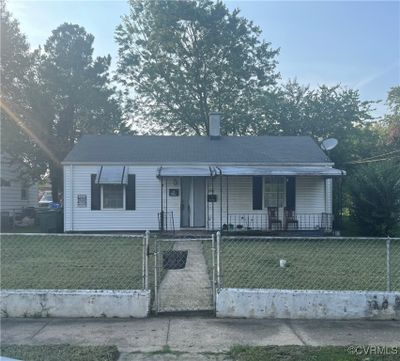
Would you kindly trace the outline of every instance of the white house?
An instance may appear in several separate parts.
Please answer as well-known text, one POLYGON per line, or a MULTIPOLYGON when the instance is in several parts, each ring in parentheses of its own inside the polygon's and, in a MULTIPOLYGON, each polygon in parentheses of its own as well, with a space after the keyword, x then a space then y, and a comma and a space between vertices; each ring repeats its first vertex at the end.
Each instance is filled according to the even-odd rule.
POLYGON ((18 166, 15 165, 7 154, 1 154, 0 159, 1 168, 0 171, 0 178, 1 184, 0 188, 1 192, 0 203, 0 207, 2 214, 7 213, 11 216, 16 213, 21 212, 23 208, 36 207, 38 200, 38 187, 37 183, 28 181, 22 178, 18 166))
POLYGON ((213 112, 210 116, 210 136, 103 136, 91 135, 83 136, 63 161, 64 173, 64 226, 66 232, 93 231, 176 230, 188 229, 225 230, 332 230, 332 178, 344 175, 343 171, 333 168, 333 164, 326 155, 310 137, 294 136, 219 136, 220 115, 213 112))

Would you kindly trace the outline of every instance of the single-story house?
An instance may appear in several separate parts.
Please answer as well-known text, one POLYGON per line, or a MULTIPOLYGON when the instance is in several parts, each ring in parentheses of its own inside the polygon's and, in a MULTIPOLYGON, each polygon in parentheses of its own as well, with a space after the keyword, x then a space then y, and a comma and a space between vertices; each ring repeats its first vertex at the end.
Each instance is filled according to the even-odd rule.
MULTIPOLYGON (((21 176, 21 173, 18 167, 12 160, 8 154, 2 153, 0 156, 0 207, 2 219, 2 223, 4 222, 9 223, 9 220, 17 215, 30 208, 36 207, 38 203, 38 183, 21 176)), ((3 224, 1 229, 7 229, 8 225, 3 224)))
POLYGON ((64 173, 64 226, 66 232, 96 231, 175 230, 191 229, 220 230, 332 230, 332 179, 344 175, 343 171, 333 168, 333 164, 328 157, 310 137, 302 136, 220 136, 220 113, 210 113, 210 136, 142 136, 84 135, 63 161, 64 173))

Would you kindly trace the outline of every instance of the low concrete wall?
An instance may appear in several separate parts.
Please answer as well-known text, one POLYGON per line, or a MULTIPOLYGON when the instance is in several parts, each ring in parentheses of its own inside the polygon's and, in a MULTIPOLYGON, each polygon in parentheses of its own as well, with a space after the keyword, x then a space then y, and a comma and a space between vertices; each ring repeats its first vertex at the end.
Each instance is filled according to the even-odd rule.
POLYGON ((261 318, 320 319, 400 319, 400 292, 377 292, 343 291, 286 290, 264 289, 241 289, 225 288, 217 291, 216 304, 216 317, 261 318))
POLYGON ((115 291, 107 290, 2 290, 1 295, 1 313, 2 317, 125 317, 143 318, 148 316, 150 305, 150 291, 146 290, 119 290, 115 291))

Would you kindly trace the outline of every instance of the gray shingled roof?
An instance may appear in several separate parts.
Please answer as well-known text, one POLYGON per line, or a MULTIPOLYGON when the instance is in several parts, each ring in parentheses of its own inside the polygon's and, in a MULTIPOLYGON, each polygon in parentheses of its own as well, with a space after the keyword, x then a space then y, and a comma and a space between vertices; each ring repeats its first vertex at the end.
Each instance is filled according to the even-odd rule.
POLYGON ((183 163, 195 163, 218 164, 229 163, 244 164, 281 164, 324 163, 331 162, 321 149, 310 137, 300 136, 224 136, 217 139, 211 139, 206 136, 128 136, 106 135, 86 135, 81 138, 64 160, 64 163, 112 163, 116 162, 125 163, 150 163, 154 164, 183 163))

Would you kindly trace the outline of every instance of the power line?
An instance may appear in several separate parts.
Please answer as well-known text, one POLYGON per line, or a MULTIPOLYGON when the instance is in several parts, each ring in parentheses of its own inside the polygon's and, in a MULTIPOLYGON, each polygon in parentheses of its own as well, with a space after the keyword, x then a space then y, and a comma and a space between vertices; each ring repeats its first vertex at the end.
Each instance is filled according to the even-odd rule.
POLYGON ((400 152, 400 150, 395 150, 390 152, 389 152, 374 156, 369 157, 359 160, 360 161, 368 160, 377 158, 381 158, 381 157, 389 155, 400 152))
POLYGON ((356 161, 348 162, 344 163, 349 165, 353 164, 354 165, 359 164, 363 164, 376 162, 383 161, 391 160, 393 159, 400 158, 400 155, 395 156, 390 157, 386 158, 372 159, 369 158, 356 161))

